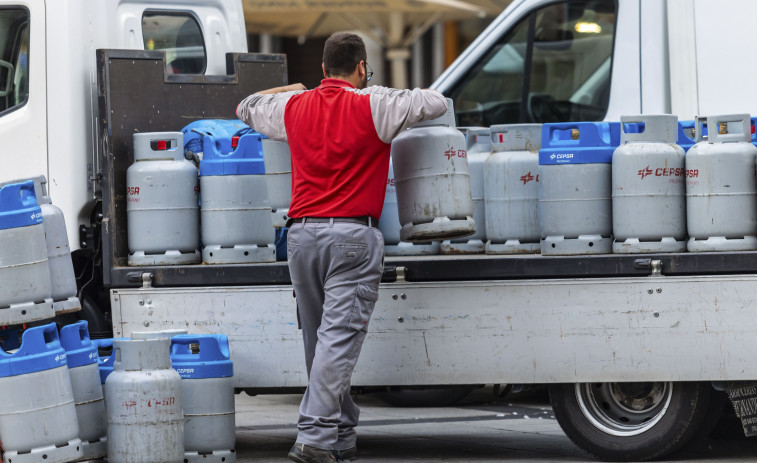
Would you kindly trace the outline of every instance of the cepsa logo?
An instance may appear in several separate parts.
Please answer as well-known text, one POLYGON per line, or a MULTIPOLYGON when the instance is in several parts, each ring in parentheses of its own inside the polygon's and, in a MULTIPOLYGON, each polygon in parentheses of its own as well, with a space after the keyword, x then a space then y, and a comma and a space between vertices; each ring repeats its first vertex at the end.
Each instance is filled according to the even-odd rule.
POLYGON ((539 174, 537 174, 534 178, 534 175, 529 171, 528 173, 520 177, 520 179, 523 183, 525 185, 529 182, 534 180, 539 183, 539 174))
POLYGON ((388 178, 387 181, 387 187, 394 187, 395 185, 395 178, 388 178))
POLYGON ((460 158, 467 158, 467 150, 463 149, 455 150, 451 148, 444 152, 444 156, 449 160, 450 160, 455 157, 460 158))
POLYGON ((140 192, 140 187, 127 187, 127 196, 128 194, 127 202, 134 203, 139 203, 141 200, 140 196, 139 198, 140 192))
POLYGON ((637 173, 641 178, 642 180, 649 176, 662 177, 679 177, 685 175, 685 169, 681 168, 657 168, 652 170, 649 165, 644 168, 639 170, 637 173))

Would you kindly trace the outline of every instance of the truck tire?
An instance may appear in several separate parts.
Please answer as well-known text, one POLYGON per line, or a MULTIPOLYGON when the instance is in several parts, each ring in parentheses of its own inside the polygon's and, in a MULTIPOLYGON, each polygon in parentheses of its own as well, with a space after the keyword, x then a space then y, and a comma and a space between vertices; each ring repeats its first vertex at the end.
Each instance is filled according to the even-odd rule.
POLYGON ((549 389, 551 402, 556 419, 567 436, 579 447, 600 459, 610 461, 642 461, 660 458, 675 452, 690 441, 700 429, 708 411, 712 394, 710 383, 684 382, 659 382, 655 383, 584 383, 551 385, 549 389))

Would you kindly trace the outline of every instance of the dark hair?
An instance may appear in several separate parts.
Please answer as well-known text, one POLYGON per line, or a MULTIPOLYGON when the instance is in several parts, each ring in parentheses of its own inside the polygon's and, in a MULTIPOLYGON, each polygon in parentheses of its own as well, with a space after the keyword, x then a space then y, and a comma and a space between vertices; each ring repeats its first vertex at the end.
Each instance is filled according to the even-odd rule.
POLYGON ((327 76, 346 76, 350 75, 361 60, 365 61, 367 58, 367 54, 364 42, 360 37, 354 34, 341 32, 334 34, 327 39, 324 46, 323 59, 325 70, 327 76))

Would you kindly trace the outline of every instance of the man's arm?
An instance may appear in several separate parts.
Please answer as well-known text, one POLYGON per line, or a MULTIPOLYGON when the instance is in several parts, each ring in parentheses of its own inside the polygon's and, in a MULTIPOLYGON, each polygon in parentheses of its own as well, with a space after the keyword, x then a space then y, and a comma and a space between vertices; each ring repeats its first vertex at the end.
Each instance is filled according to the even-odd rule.
POLYGON ((306 90, 303 84, 298 83, 261 91, 247 97, 237 106, 236 113, 237 117, 248 124, 256 131, 276 140, 287 141, 287 135, 284 120, 284 111, 289 98, 306 90))
POLYGON ((257 94, 264 94, 262 95, 270 94, 274 94, 292 91, 303 91, 308 89, 301 83, 295 83, 297 84, 292 84, 285 86, 272 88, 270 89, 257 92, 257 94))
POLYGON ((447 110, 447 102, 445 97, 436 90, 425 89, 401 90, 375 86, 360 91, 370 93, 370 103, 374 124, 379 138, 386 143, 390 143, 400 133, 414 123, 441 117, 447 110))

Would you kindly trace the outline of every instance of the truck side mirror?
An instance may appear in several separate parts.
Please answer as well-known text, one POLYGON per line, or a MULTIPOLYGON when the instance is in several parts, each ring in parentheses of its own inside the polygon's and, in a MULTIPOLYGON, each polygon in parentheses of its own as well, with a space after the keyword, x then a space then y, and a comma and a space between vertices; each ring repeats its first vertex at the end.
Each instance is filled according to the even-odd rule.
POLYGON ((11 92, 14 74, 14 66, 10 63, 6 61, 0 60, 0 83, 5 82, 4 88, 0 88, 0 97, 4 97, 8 96, 11 92))

